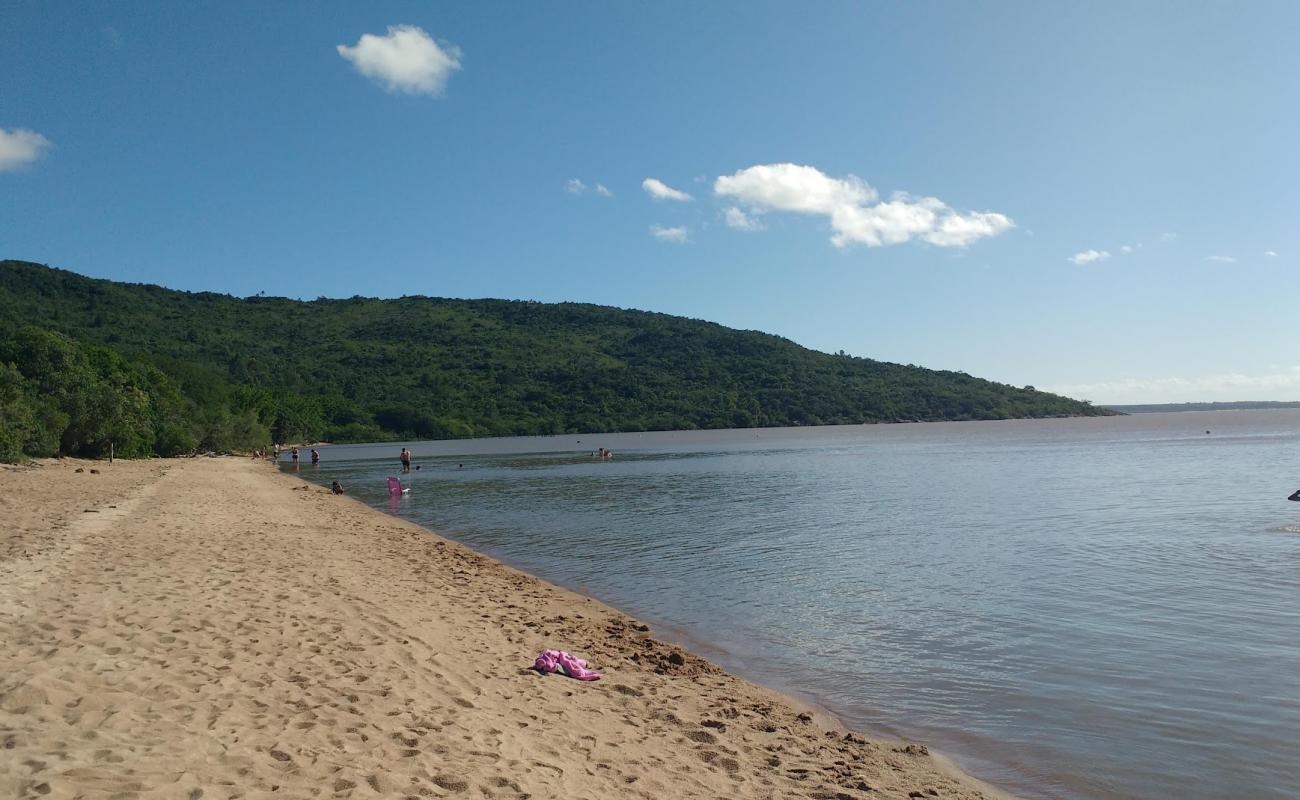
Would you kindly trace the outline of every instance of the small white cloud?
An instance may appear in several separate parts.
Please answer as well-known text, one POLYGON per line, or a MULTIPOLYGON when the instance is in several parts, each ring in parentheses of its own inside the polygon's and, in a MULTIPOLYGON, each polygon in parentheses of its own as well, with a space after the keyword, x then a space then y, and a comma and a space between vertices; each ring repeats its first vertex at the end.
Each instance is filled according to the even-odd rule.
POLYGON ((1081 265, 1108 259, 1112 256, 1108 251, 1102 250, 1091 249, 1074 254, 1066 260, 1076 265, 1081 265))
POLYGON ((1224 255, 1211 255, 1207 256, 1207 260, 1220 263, 1237 263, 1238 259, 1236 257, 1224 255))
POLYGON ((337 45, 337 52, 353 64, 358 71, 382 86, 390 93, 423 94, 435 96, 441 93, 452 73, 461 69, 461 50, 451 45, 439 45, 421 28, 411 25, 388 26, 387 36, 363 34, 355 46, 337 45))
POLYGON ((1267 257, 1273 258, 1277 257, 1278 253, 1272 250, 1268 250, 1263 253, 1267 257))
POLYGON ((1003 214, 992 212, 959 213, 934 197, 915 197, 903 192, 895 192, 888 201, 880 202, 876 191, 858 176, 833 178, 810 166, 783 163, 753 166, 715 179, 714 194, 734 200, 752 211, 781 211, 826 216, 833 230, 832 243, 839 247, 857 243, 871 247, 901 243, 917 238, 940 247, 965 246, 978 239, 996 235, 1015 226, 1012 220, 1003 214))
POLYGON ((680 244, 688 242, 688 230, 685 226, 671 227, 664 227, 657 224, 650 227, 651 234, 656 238, 662 241, 666 241, 680 244))
POLYGON ((1121 254, 1125 255, 1130 254, 1135 250, 1132 246, 1126 244, 1121 246, 1120 249, 1121 254))
POLYGON ((37 132, 26 129, 7 130, 0 128, 0 172, 15 170, 39 160, 52 145, 48 139, 37 132))
POLYGON ((658 179, 648 177, 642 183, 642 188, 653 198, 657 200, 670 200, 682 202, 694 200, 691 195, 682 191, 670 187, 658 179))
POLYGON ((738 230, 751 232, 764 230, 765 226, 739 208, 733 206, 725 209, 724 216, 725 221, 728 227, 738 230))
POLYGON ((597 183, 593 186, 589 186, 581 180, 577 178, 570 178, 565 185, 565 190, 570 193, 577 195, 583 195, 588 193, 592 193, 604 197, 613 197, 613 193, 601 183, 597 183))
POLYGON ((1159 240, 1162 242, 1170 243, 1176 241, 1178 237, 1178 234, 1173 232, 1167 232, 1160 235, 1159 240))

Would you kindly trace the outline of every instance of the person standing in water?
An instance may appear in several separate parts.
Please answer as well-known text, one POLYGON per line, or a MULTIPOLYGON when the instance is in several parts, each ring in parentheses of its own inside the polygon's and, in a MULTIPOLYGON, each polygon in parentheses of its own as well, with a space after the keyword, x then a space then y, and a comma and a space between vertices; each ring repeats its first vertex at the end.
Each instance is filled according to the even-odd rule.
POLYGON ((411 467, 411 455, 408 449, 404 447, 401 452, 400 457, 403 472, 409 472, 411 467))
POLYGON ((291 460, 296 463, 299 459, 299 452, 297 447, 293 447, 291 453, 291 460))
POLYGON ((319 454, 317 450, 313 448, 311 451, 311 461, 313 465, 318 465, 320 458, 319 454))

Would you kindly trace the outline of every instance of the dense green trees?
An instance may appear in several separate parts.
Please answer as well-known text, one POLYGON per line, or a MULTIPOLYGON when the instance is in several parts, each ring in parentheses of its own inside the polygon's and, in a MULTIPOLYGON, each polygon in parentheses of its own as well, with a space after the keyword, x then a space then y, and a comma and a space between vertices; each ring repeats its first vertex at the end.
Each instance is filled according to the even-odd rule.
POLYGON ((96 280, 26 262, 0 261, 0 446, 5 452, 98 454, 112 441, 120 453, 179 453, 194 448, 230 449, 265 445, 268 441, 367 440, 956 419, 986 419, 1109 413, 1078 401, 956 374, 811 351, 779 337, 659 314, 580 304, 424 298, 295 301, 282 298, 237 298, 96 280))
POLYGON ((128 360, 108 348, 84 346, 61 334, 32 326, 22 326, 0 340, 0 402, 4 409, 1 433, 3 456, 11 461, 18 453, 49 455, 60 452, 97 456, 108 454, 111 445, 122 457, 137 457, 155 453, 174 454, 196 446, 186 421, 187 404, 169 378, 154 366, 128 360))

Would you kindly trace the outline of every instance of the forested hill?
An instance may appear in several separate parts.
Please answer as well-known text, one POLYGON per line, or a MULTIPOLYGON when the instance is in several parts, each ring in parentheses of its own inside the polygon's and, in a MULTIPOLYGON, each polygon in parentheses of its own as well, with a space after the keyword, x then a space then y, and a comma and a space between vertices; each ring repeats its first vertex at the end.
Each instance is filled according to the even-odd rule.
MULTIPOLYGON (((187 292, 94 279, 28 262, 0 261, 0 367, 0 402, 27 402, 34 420, 73 389, 40 372, 61 359, 88 371, 104 392, 150 392, 161 381, 166 392, 164 417, 175 442, 152 448, 165 451, 187 444, 218 448, 290 440, 358 441, 400 437, 437 438, 502 435, 1109 414, 1113 412, 1055 395, 1003 385, 965 375, 812 351, 776 336, 661 314, 582 304, 416 297, 297 300, 187 292)), ((103 444, 98 445, 61 438, 63 451, 92 451, 103 444)))

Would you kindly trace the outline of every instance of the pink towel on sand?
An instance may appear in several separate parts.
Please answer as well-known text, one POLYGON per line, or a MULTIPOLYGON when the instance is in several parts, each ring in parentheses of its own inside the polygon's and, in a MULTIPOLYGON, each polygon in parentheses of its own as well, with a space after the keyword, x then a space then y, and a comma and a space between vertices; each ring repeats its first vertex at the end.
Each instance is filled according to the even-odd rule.
POLYGON ((542 652, 535 661, 534 668, 541 672, 546 673, 556 672, 583 681, 592 681, 600 679, 601 674, 589 669, 586 661, 567 652, 548 649, 542 652))

